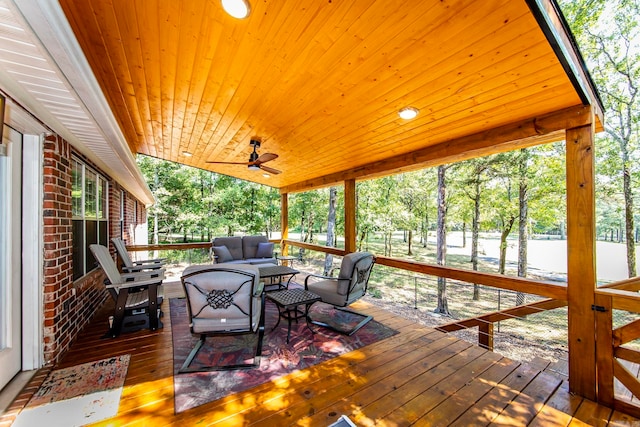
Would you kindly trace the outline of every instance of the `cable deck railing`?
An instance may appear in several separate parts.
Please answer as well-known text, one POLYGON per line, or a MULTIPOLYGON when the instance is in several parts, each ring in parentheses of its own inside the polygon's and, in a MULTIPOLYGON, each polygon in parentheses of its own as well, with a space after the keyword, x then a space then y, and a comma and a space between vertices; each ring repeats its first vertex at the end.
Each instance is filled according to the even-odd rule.
MULTIPOLYGON (((567 302, 566 283, 542 281, 460 269, 379 256, 370 280, 368 300, 414 320, 500 353, 515 360, 526 361, 545 359, 550 371, 566 377, 568 373, 567 302), (438 293, 438 278, 446 278, 448 313, 437 313, 438 293), (474 292, 479 292, 479 298, 474 299, 474 292)), ((640 374, 640 297, 640 279, 634 278, 602 286, 596 290, 596 303, 592 308, 598 313, 596 331, 598 338, 597 352, 599 401, 630 414, 640 417, 640 382, 637 378, 640 374)), ((127 246, 128 250, 141 255, 135 259, 146 258, 147 252, 152 251, 152 257, 168 258, 170 270, 178 277, 187 265, 211 262, 209 250, 211 243, 206 242, 162 245, 127 246)), ((275 241, 279 252, 281 243, 297 248, 296 267, 302 274, 322 272, 326 253, 340 257, 346 254, 344 250, 288 240, 275 241)), ((340 267, 336 258, 333 268, 340 267)))

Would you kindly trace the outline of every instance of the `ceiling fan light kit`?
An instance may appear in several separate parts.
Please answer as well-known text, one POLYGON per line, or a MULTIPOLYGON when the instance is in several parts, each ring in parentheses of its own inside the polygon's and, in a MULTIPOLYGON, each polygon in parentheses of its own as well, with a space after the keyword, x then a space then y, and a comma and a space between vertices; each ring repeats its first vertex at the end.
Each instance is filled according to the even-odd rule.
POLYGON ((264 163, 274 160, 279 156, 273 153, 265 153, 261 155, 258 155, 257 150, 261 145, 261 141, 258 139, 250 139, 250 145, 254 148, 249 158, 249 162, 231 162, 211 161, 207 161, 207 163, 223 164, 246 165, 249 170, 262 170, 268 173, 273 174, 280 174, 281 172, 279 170, 265 166, 264 167, 264 163))

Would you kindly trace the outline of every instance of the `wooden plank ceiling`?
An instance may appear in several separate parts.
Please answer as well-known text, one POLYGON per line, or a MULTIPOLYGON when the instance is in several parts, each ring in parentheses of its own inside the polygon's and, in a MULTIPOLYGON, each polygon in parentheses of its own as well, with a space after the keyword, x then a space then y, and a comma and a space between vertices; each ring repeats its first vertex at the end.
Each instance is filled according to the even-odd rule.
POLYGON ((132 151, 282 188, 330 174, 335 174, 429 147, 439 143, 581 104, 581 99, 524 0, 424 0, 413 2, 387 0, 251 1, 251 15, 245 20, 232 19, 215 0, 60 0, 61 6, 112 108, 132 151), (276 153, 279 157, 266 165, 283 172, 267 177, 242 165, 217 165, 206 161, 247 162, 251 151, 249 141, 254 136, 263 140, 259 153, 276 153), (407 105, 421 110, 416 119, 406 121, 398 118, 397 111, 407 105), (194 154, 190 158, 183 155, 184 150, 194 154))

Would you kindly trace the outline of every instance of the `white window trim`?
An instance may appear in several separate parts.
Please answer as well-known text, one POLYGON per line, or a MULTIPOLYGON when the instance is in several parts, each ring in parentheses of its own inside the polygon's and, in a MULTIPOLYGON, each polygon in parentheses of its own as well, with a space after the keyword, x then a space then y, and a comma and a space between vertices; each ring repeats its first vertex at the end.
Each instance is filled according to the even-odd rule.
MULTIPOLYGON (((81 212, 80 216, 74 215, 72 211, 72 221, 77 220, 83 220, 83 225, 82 229, 83 237, 83 241, 86 245, 87 236, 86 235, 86 220, 95 220, 99 223, 104 221, 107 225, 106 230, 106 240, 108 243, 109 235, 109 229, 108 225, 109 221, 109 181, 99 172, 87 164, 82 159, 72 156, 72 162, 76 162, 82 165, 82 175, 81 183, 82 189, 81 208, 81 212), (96 200, 96 218, 87 218, 85 210, 85 182, 87 170, 96 175, 97 182, 95 188, 96 192, 95 196, 96 200), (103 211, 105 214, 105 218, 97 218, 98 208, 98 203, 100 202, 99 191, 102 181, 106 184, 105 189, 105 204, 103 207, 103 211)), ((80 278, 84 276, 92 270, 86 270, 87 250, 86 246, 83 252, 82 265, 83 272, 79 277, 80 278)), ((99 234, 99 225, 97 228, 99 234)), ((74 270, 76 267, 74 264, 74 270)))

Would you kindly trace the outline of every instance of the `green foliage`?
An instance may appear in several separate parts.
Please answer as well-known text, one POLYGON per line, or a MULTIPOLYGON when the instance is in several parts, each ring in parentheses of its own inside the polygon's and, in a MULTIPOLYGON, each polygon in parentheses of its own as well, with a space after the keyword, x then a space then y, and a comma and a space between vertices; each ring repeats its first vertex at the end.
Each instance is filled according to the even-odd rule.
POLYGON ((182 241, 208 240, 217 235, 230 235, 235 233, 258 234, 268 234, 280 228, 279 192, 275 189, 202 170, 145 156, 139 155, 137 161, 156 199, 156 204, 149 209, 149 229, 152 234, 157 235, 159 241, 172 241, 175 235, 180 235, 182 241))
POLYGON ((598 178, 596 186, 600 204, 605 206, 598 206, 599 233, 615 230, 617 235, 623 236, 627 243, 627 260, 630 276, 635 276, 635 246, 636 222, 635 201, 640 175, 640 128, 640 20, 640 2, 636 0, 562 0, 561 6, 578 41, 601 97, 605 113, 605 134, 596 139, 597 158, 596 162, 598 178), (623 221, 615 221, 620 217, 616 213, 621 211, 623 221))

